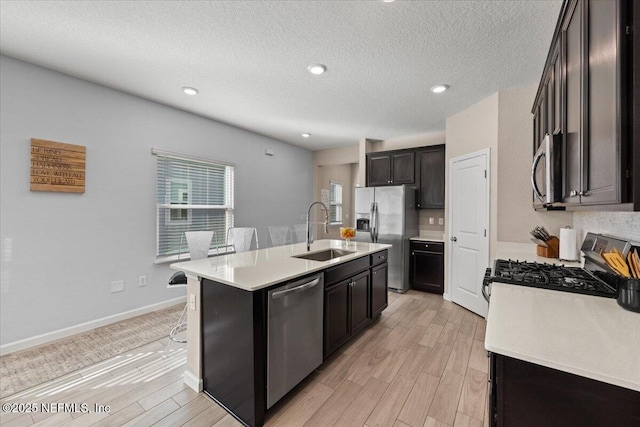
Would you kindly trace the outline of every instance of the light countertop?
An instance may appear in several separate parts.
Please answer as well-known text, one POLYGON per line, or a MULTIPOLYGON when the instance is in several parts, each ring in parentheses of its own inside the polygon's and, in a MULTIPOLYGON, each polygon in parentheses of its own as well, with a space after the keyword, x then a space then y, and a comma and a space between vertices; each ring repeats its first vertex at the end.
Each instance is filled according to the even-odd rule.
POLYGON ((444 235, 441 233, 430 233, 428 234, 420 234, 419 236, 411 237, 410 240, 417 241, 423 241, 440 242, 444 242, 444 235))
POLYGON ((493 283, 486 330, 485 347, 489 351, 533 363, 634 390, 640 391, 640 314, 625 310, 617 304, 616 299, 497 283, 493 283))
POLYGON ((310 252, 314 252, 330 248, 350 250, 354 253, 327 261, 318 261, 293 258, 293 256, 306 253, 306 243, 287 245, 264 249, 171 264, 170 268, 184 272, 189 276, 208 279, 249 291, 255 291, 285 281, 308 274, 370 254, 389 248, 392 245, 361 242, 350 242, 348 247, 343 247, 342 240, 318 240, 312 244, 310 252))

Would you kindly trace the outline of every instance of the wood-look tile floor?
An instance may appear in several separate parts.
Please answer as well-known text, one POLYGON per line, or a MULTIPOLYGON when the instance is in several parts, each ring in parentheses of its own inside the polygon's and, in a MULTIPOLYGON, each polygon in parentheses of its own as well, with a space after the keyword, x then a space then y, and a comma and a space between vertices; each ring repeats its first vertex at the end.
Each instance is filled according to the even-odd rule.
MULTIPOLYGON (((402 295, 389 293, 389 305, 380 319, 342 348, 267 413, 266 425, 275 427, 292 426, 407 427, 473 427, 486 425, 488 360, 483 346, 486 320, 436 295, 411 291, 402 295)), ((169 353, 165 352, 166 338, 133 351, 7 398, 1 403, 32 404, 49 403, 78 403, 78 412, 0 413, 0 425, 5 426, 181 426, 210 426, 221 427, 241 425, 214 402, 184 385, 183 376, 186 360, 184 347, 173 344, 169 353), (109 407, 109 412, 95 412, 95 404, 109 407), (81 403, 88 404, 89 413, 82 411, 81 403)))

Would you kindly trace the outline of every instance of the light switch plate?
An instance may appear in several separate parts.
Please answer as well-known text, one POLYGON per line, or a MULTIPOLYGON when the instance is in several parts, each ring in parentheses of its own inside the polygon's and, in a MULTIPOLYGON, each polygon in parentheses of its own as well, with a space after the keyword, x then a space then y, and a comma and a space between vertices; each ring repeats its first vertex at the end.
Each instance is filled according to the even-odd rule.
POLYGON ((444 218, 439 218, 438 221, 439 225, 444 225, 444 218))
POLYGON ((196 309, 196 295, 192 293, 189 296, 189 306, 191 310, 195 311, 196 309))

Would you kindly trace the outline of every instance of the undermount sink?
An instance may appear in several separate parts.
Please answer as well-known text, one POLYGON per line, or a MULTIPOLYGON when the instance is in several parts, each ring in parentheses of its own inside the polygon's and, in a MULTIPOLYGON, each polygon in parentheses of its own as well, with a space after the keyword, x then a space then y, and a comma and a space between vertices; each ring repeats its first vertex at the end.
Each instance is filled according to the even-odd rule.
POLYGON ((314 252, 293 256, 292 257, 310 260, 321 261, 327 261, 336 258, 354 253, 355 251, 342 250, 338 249, 328 249, 320 251, 314 252))

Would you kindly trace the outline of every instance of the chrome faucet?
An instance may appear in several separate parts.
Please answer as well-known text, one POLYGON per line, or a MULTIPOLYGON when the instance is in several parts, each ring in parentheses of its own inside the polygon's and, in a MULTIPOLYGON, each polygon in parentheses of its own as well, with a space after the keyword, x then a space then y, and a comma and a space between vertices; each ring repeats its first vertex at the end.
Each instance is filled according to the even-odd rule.
POLYGON ((307 247, 307 251, 310 251, 310 245, 314 242, 310 227, 311 222, 310 221, 310 215, 312 207, 316 204, 321 205, 325 212, 325 218, 324 225, 325 233, 328 233, 329 217, 329 212, 325 204, 319 201, 315 201, 317 202, 313 202, 309 205, 306 220, 307 247))

